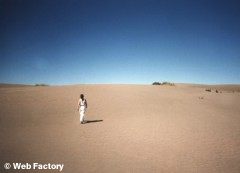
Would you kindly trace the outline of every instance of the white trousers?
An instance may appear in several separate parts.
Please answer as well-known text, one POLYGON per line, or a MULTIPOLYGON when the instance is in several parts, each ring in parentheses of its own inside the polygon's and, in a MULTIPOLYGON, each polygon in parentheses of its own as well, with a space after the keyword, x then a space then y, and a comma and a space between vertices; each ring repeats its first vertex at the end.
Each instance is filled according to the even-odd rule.
POLYGON ((80 107, 79 111, 80 115, 80 122, 81 124, 84 120, 85 112, 85 108, 83 107, 84 108, 80 107))

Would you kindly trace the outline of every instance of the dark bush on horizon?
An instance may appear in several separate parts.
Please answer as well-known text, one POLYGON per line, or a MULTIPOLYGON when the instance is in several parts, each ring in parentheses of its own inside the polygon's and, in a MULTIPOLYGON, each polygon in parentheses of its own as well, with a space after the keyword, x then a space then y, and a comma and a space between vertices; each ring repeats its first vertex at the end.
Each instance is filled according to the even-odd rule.
POLYGON ((152 85, 161 85, 161 83, 159 82, 153 82, 152 85))
POLYGON ((35 86, 50 86, 47 84, 39 83, 41 84, 35 84, 35 86))
POLYGON ((152 85, 165 85, 174 86, 176 84, 168 82, 165 81, 165 82, 160 83, 162 82, 153 82, 152 85))

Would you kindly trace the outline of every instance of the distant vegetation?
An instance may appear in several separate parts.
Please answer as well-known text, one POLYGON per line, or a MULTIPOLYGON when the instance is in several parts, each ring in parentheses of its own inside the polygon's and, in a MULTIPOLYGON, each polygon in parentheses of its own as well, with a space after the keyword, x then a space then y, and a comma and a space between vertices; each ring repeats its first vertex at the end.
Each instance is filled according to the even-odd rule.
POLYGON ((211 89, 209 88, 208 89, 204 89, 206 90, 204 91, 211 92, 211 89))
MULTIPOLYGON (((205 91, 210 92, 212 92, 212 89, 211 88, 207 88, 206 90, 205 88, 205 91)), ((218 91, 216 88, 215 92, 217 93, 221 92, 219 93, 222 93, 222 91, 218 91)))
POLYGON ((47 84, 39 83, 41 84, 35 84, 35 86, 50 86, 47 84))
POLYGON ((168 82, 164 81, 166 82, 153 82, 152 85, 165 85, 174 86, 176 84, 168 82))

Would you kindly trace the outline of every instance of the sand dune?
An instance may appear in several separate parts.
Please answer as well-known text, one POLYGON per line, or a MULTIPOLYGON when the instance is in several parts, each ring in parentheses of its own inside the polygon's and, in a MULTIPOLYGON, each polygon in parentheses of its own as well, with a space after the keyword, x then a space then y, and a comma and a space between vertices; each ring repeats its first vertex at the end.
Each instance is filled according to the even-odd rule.
MULTIPOLYGON (((213 86, 222 90, 222 93, 206 92, 204 86, 188 85, 181 84, 174 86, 122 85, 85 85, 38 87, 0 87, 0 144, 1 172, 5 170, 1 166, 6 162, 12 162, 64 163, 63 172, 71 173, 80 172, 90 173, 95 172, 144 172, 174 172, 191 173, 195 172, 206 173, 240 173, 240 96, 240 85, 224 86, 213 86), (79 115, 77 111, 77 103, 80 92, 85 94, 89 104, 86 119, 91 121, 98 120, 104 120, 99 122, 93 122, 82 125, 79 122, 79 115), (235 92, 228 92, 230 87, 235 92)), ((26 170, 18 171, 9 170, 13 172, 26 172, 26 170)), ((30 172, 44 172, 35 170, 30 172)))

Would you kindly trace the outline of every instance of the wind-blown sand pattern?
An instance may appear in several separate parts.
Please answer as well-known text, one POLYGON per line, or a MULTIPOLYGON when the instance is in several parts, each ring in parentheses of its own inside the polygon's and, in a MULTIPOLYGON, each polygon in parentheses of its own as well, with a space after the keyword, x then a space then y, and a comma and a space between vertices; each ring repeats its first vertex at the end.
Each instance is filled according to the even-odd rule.
MULTIPOLYGON (((187 85, 180 84, 175 86, 120 85, 86 85, 39 87, 28 86, 24 87, 0 87, 0 147, 1 167, 5 162, 42 163, 64 163, 63 172, 72 173, 82 172, 87 173, 97 172, 106 173, 124 172, 149 173, 156 172, 199 173, 240 173, 240 97, 239 86, 213 86, 223 93, 209 92, 204 91, 209 86, 187 85), (84 93, 88 101, 89 106, 86 115, 86 120, 104 120, 100 122, 94 122, 80 125, 77 109, 77 103, 80 93, 84 93)), ((15 172, 26 172, 26 170, 10 171, 15 172)), ((30 172, 44 172, 38 169, 30 172)), ((52 170, 49 172, 59 172, 52 170)))

